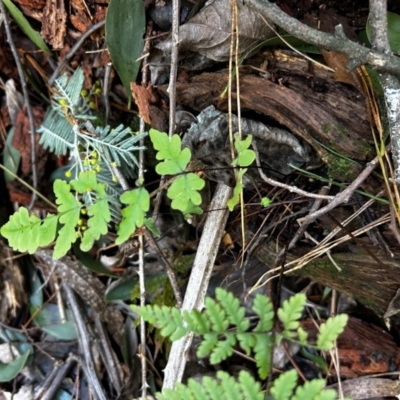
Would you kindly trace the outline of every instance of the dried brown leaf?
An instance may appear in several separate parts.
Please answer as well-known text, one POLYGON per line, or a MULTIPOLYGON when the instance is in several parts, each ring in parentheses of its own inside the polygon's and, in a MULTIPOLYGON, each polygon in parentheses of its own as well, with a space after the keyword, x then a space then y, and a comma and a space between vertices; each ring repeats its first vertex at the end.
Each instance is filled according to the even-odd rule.
MULTIPOLYGON (((231 0, 212 0, 193 18, 179 28, 179 47, 180 51, 188 50, 197 52, 215 61, 225 61, 229 59, 230 48, 231 22, 231 0)), ((262 41, 275 35, 267 25, 257 12, 239 2, 238 1, 239 35, 239 57, 245 54, 262 41)), ((161 50, 168 51, 171 44, 170 39, 156 46, 161 50)))

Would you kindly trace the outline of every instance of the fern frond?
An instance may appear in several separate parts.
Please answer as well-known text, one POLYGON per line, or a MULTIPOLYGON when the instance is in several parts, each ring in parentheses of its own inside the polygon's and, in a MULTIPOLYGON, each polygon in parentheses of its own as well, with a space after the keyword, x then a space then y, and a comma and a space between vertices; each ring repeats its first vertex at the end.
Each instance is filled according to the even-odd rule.
POLYGON ((205 309, 204 313, 210 321, 211 323, 212 330, 219 333, 222 333, 226 331, 229 325, 228 318, 227 320, 226 312, 214 299, 207 297, 205 300, 205 309))
POLYGON ((54 96, 57 99, 65 99, 70 107, 77 107, 80 99, 80 94, 82 87, 84 79, 84 74, 82 68, 77 68, 72 76, 65 74, 59 78, 55 82, 55 86, 57 91, 54 96))
POLYGON ((163 337, 170 336, 172 340, 177 340, 182 337, 190 331, 185 327, 185 325, 182 316, 179 310, 175 308, 171 308, 166 306, 148 305, 144 307, 132 306, 133 311, 137 312, 141 316, 147 321, 152 324, 160 328, 163 337))
POLYGON ((234 296, 232 292, 229 292, 221 288, 217 288, 215 293, 217 299, 221 305, 226 311, 229 324, 233 325, 237 328, 237 332, 245 332, 249 327, 250 323, 248 319, 245 319, 246 312, 245 308, 240 306, 239 299, 234 296))
MULTIPOLYGON (((191 151, 187 148, 181 149, 181 140, 179 135, 174 135, 170 138, 166 133, 151 129, 149 134, 154 147, 157 151, 156 158, 163 161, 156 166, 156 172, 160 175, 169 175, 182 174, 186 169, 191 157, 191 151)), ((168 189, 167 196, 172 200, 171 207, 182 212, 187 218, 192 214, 201 214, 202 210, 199 206, 201 203, 201 196, 199 192, 205 185, 205 181, 193 173, 188 173, 177 177, 168 189)))
POLYGON ((197 350, 197 356, 201 358, 208 356, 217 345, 219 340, 218 335, 219 337, 218 333, 211 332, 213 333, 208 333, 204 334, 203 339, 199 346, 197 350))
POLYGON ((237 400, 243 400, 242 394, 240 388, 240 387, 237 383, 234 378, 227 373, 223 371, 218 371, 217 376, 221 383, 221 386, 223 390, 224 394, 224 398, 228 399, 237 400))
POLYGON ((77 238, 75 228, 79 221, 81 205, 73 194, 70 192, 71 186, 63 180, 55 180, 53 187, 56 197, 56 203, 58 204, 59 222, 64 225, 59 231, 54 250, 53 257, 57 259, 65 255, 77 238))
POLYGON ((269 298, 260 294, 257 294, 254 299, 252 309, 259 318, 259 322, 253 332, 263 332, 265 333, 270 332, 273 326, 273 307, 271 302, 269 298))
POLYGON ((145 216, 150 207, 150 197, 148 192, 145 188, 141 187, 124 193, 121 195, 120 200, 123 204, 127 204, 127 206, 121 210, 122 220, 119 225, 117 233, 117 238, 115 242, 116 244, 120 244, 129 239, 130 235, 134 233, 138 227, 142 227, 145 222, 145 216))
POLYGON ((255 381, 253 377, 246 371, 240 371, 238 378, 238 383, 240 386, 243 394, 243 398, 247 399, 258 400, 264 400, 264 395, 261 391, 261 387, 260 383, 255 381))
POLYGON ((189 312, 185 310, 183 313, 185 321, 187 322, 187 325, 188 329, 198 335, 206 334, 206 333, 210 332, 211 327, 211 323, 210 322, 205 315, 197 310, 193 310, 189 312))
POLYGON ((101 235, 105 235, 108 231, 108 224, 111 220, 110 209, 107 200, 103 198, 104 199, 99 199, 92 205, 87 209, 88 214, 89 218, 87 222, 88 229, 84 231, 80 247, 82 251, 86 252, 90 250, 93 246, 94 242, 99 239, 101 235))
POLYGON ((139 142, 147 133, 136 135, 131 132, 130 128, 127 128, 122 125, 120 125, 112 130, 109 126, 103 128, 98 126, 96 128, 96 132, 98 136, 90 136, 80 132, 78 135, 80 140, 84 145, 86 147, 91 147, 102 155, 103 160, 108 160, 109 163, 114 162, 125 170, 124 171, 130 176, 135 177, 133 165, 140 166, 134 152, 144 149, 144 147, 134 145, 139 142))
POLYGON ((9 222, 2 226, 1 231, 1 235, 7 239, 10 245, 14 250, 22 252, 28 251, 31 255, 36 251, 38 247, 45 246, 51 243, 55 238, 58 219, 58 216, 49 214, 46 219, 42 221, 34 215, 29 215, 28 210, 24 207, 20 207, 18 211, 11 216, 9 222))
POLYGON ((44 148, 58 155, 66 155, 68 151, 72 150, 74 146, 74 133, 71 125, 60 111, 52 108, 49 108, 44 120, 37 132, 41 134, 39 142, 44 148))
POLYGON ((317 348, 321 350, 329 350, 333 348, 334 342, 343 331, 347 323, 348 319, 348 315, 344 314, 342 314, 329 318, 326 322, 321 324, 320 329, 317 340, 317 348))
POLYGON ((210 364, 217 364, 224 360, 230 356, 231 356, 233 352, 233 348, 236 344, 237 340, 236 339, 236 335, 232 332, 227 332, 223 335, 225 336, 225 340, 219 340, 214 348, 211 353, 210 358, 210 364))
POLYGON ((298 376, 296 370, 292 369, 294 370, 287 371, 281 374, 278 378, 274 380, 273 385, 271 389, 271 393, 273 396, 274 400, 290 400, 294 389, 297 383, 298 376))
POLYGON ((295 332, 299 326, 299 320, 301 316, 305 306, 306 302, 306 297, 304 293, 300 293, 295 295, 284 301, 282 307, 278 311, 278 317, 283 324, 284 331, 283 335, 288 338, 294 338, 295 332))
POLYGON ((254 335, 255 340, 255 344, 253 350, 255 354, 255 358, 258 369, 259 376, 263 379, 267 377, 270 371, 270 364, 272 348, 273 342, 270 334, 258 333, 254 335))
MULTIPOLYGON (((322 391, 325 385, 325 381, 322 379, 313 379, 315 380, 305 382, 303 386, 298 386, 295 392, 295 394, 292 398, 292 400, 302 400, 306 398, 310 400, 315 400, 319 399, 322 391)), ((336 397, 336 393, 334 390, 325 391, 325 400, 334 400, 336 397)))

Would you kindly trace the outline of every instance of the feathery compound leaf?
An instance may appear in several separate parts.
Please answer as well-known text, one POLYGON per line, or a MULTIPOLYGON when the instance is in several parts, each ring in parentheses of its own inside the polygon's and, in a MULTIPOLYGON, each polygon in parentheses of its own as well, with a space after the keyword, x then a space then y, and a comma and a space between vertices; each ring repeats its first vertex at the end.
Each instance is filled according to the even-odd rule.
POLYGON ((110 211, 108 203, 106 199, 99 199, 92 205, 86 210, 89 216, 87 223, 88 229, 84 231, 84 232, 80 247, 82 251, 88 251, 92 249, 94 241, 98 240, 102 236, 100 235, 105 235, 108 231, 108 224, 111 219, 110 211))
POLYGON ((216 301, 211 298, 207 297, 205 300, 205 309, 204 313, 211 322, 212 330, 218 333, 223 333, 227 330, 229 323, 227 319, 225 310, 216 301))
POLYGON ((215 293, 217 299, 221 305, 226 311, 229 323, 237 327, 237 332, 244 332, 248 329, 249 325, 249 320, 245 318, 245 312, 246 312, 244 307, 240 307, 240 303, 238 299, 234 297, 232 293, 222 289, 223 288, 217 288, 215 293))
POLYGON ((217 364, 224 360, 230 356, 231 356, 233 352, 233 348, 236 344, 236 338, 234 333, 230 333, 226 332, 224 336, 225 336, 226 340, 219 340, 217 344, 212 351, 210 357, 210 364, 217 364))
POLYGON ((258 315, 260 319, 254 331, 255 332, 262 332, 266 333, 270 332, 273 326, 273 307, 271 302, 269 298, 260 294, 256 294, 253 304, 252 310, 258 315))
POLYGON ((264 395, 261 391, 261 387, 259 382, 255 381, 255 380, 248 372, 243 370, 239 372, 238 383, 240 384, 242 393, 244 394, 243 398, 251 400, 264 400, 264 395))
POLYGON ((80 215, 80 210, 81 206, 75 197, 70 191, 71 188, 69 184, 64 181, 57 179, 54 183, 53 187, 56 198, 56 203, 58 204, 59 222, 64 225, 59 231, 54 250, 53 258, 57 259, 65 255, 71 247, 71 244, 75 242, 77 238, 75 230, 75 226, 77 225, 80 215))
POLYGON ((201 358, 208 356, 212 351, 218 343, 218 333, 206 333, 208 334, 204 334, 203 339, 199 346, 197 350, 197 356, 201 358))
POLYGON ((273 396, 274 400, 289 400, 296 385, 298 376, 296 371, 294 369, 281 374, 278 378, 274 380, 273 385, 271 389, 271 393, 273 396))
POLYGON ((320 327, 320 331, 318 335, 317 344, 318 349, 323 350, 329 350, 333 348, 334 342, 343 331, 347 323, 348 319, 348 315, 344 314, 341 314, 330 318, 324 323, 320 327))
POLYGON ((163 337, 170 336, 171 340, 177 340, 185 335, 189 330, 185 326, 180 310, 171 307, 154 305, 155 306, 147 305, 149 306, 142 307, 132 306, 133 311, 137 312, 140 315, 148 322, 156 326, 162 330, 160 332, 163 337))
POLYGON ((227 373, 223 371, 218 371, 217 374, 217 378, 221 381, 221 385, 223 389, 224 393, 224 397, 225 399, 236 400, 243 400, 239 386, 235 379, 227 373))
MULTIPOLYGON (((305 400, 303 399, 312 400, 319 400, 322 391, 325 385, 325 381, 322 379, 313 379, 315 380, 304 382, 306 383, 302 386, 297 387, 295 394, 292 398, 292 400, 305 400)), ((336 393, 333 389, 328 391, 328 396, 334 396, 332 397, 327 397, 326 400, 334 400, 336 397, 336 393)))
POLYGON ((145 216, 150 207, 150 198, 149 194, 145 188, 142 187, 123 193, 120 198, 121 203, 129 205, 121 210, 122 219, 117 232, 118 236, 115 242, 116 244, 120 244, 129 239, 130 235, 134 233, 136 229, 142 226, 145 222, 145 216))
POLYGON ((264 379, 268 376, 270 369, 270 360, 272 348, 272 340, 270 334, 260 333, 258 334, 254 334, 255 340, 256 342, 253 349, 255 356, 256 364, 258 368, 258 372, 260 377, 264 379))
POLYGON ((189 312, 185 310, 183 313, 184 318, 187 323, 187 326, 189 330, 198 335, 201 335, 210 332, 211 324, 207 317, 199 311, 197 310, 193 310, 189 312))
POLYGON ((36 251, 38 247, 49 245, 54 240, 56 233, 56 229, 58 220, 58 216, 54 215, 48 215, 45 220, 42 221, 34 215, 29 216, 28 210, 21 206, 18 211, 13 214, 10 219, 1 229, 1 234, 8 240, 9 244, 14 250, 22 252, 28 251, 31 255, 36 251))
POLYGON ((306 298, 305 294, 300 293, 291 297, 283 302, 282 308, 278 309, 278 316, 280 320, 283 324, 284 330, 284 335, 289 338, 294 336, 294 332, 299 326, 299 320, 302 314, 306 302, 306 298))

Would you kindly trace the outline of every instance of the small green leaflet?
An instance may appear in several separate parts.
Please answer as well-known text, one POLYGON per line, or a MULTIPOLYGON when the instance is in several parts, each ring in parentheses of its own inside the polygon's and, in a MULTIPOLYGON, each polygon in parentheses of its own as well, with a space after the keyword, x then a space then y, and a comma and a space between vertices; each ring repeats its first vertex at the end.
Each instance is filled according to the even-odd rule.
POLYGON ((106 199, 100 199, 88 208, 89 219, 87 220, 88 229, 84 231, 84 232, 80 247, 82 251, 87 252, 93 247, 94 241, 99 239, 101 235, 105 235, 108 231, 108 224, 111 220, 111 216, 109 207, 108 203, 106 199))
POLYGON ((199 177, 193 173, 189 173, 180 176, 176 178, 169 188, 167 192, 168 197, 172 199, 171 208, 179 210, 185 213, 186 209, 192 204, 196 206, 200 205, 202 200, 199 192, 197 191, 203 188, 205 184, 204 180, 199 177))
MULTIPOLYGON (((234 145, 238 155, 233 161, 232 164, 233 167, 246 167, 252 164, 255 159, 255 151, 248 149, 250 147, 252 140, 252 135, 248 135, 244 140, 241 140, 239 133, 235 133, 234 137, 235 137, 234 145)), ((232 198, 228 200, 227 205, 229 210, 233 211, 234 207, 238 204, 240 199, 240 195, 243 189, 242 179, 244 174, 247 172, 247 169, 240 168, 238 171, 236 185, 235 185, 232 198)))
POLYGON ((70 192, 71 188, 69 184, 62 180, 55 180, 53 187, 56 198, 56 203, 58 204, 59 222, 64 225, 59 231, 54 249, 53 258, 57 259, 65 255, 71 247, 71 244, 75 242, 77 238, 75 230, 75 226, 77 225, 79 219, 81 206, 75 196, 70 192))
POLYGON ((329 318, 325 323, 321 324, 320 329, 318 336, 317 343, 317 347, 322 350, 329 350, 333 348, 334 342, 343 331, 347 323, 348 319, 348 315, 344 314, 341 314, 336 316, 329 318))
POLYGON ((229 199, 227 203, 228 209, 233 212, 234 207, 239 203, 240 195, 243 188, 242 179, 243 175, 246 173, 247 169, 240 169, 237 175, 238 175, 236 184, 234 188, 232 198, 229 199))
POLYGON ((149 135, 154 147, 157 151, 156 158, 163 161, 156 166, 156 172, 160 175, 170 175, 183 174, 175 179, 169 188, 167 192, 168 197, 172 200, 171 207, 182 212, 187 218, 194 214, 201 214, 202 210, 199 206, 202 200, 199 191, 205 186, 205 181, 193 173, 184 173, 191 159, 191 151, 187 148, 181 149, 181 140, 179 136, 175 134, 171 138, 165 133, 151 129, 149 135))
POLYGON ((239 134, 237 133, 233 136, 235 136, 235 140, 234 145, 236 150, 238 154, 237 158, 231 163, 235 167, 239 166, 240 167, 246 167, 252 164, 256 158, 255 151, 248 149, 252 142, 252 135, 248 135, 245 140, 241 140, 239 134))
POLYGON ((58 216, 49 214, 46 219, 42 221, 34 215, 30 216, 28 210, 24 207, 20 207, 18 211, 13 214, 10 219, 1 229, 1 234, 8 240, 9 244, 14 250, 22 252, 28 251, 31 255, 36 251, 38 247, 45 246, 52 242, 55 239, 58 216))
POLYGON ((116 244, 120 244, 129 239, 130 235, 134 233, 136 229, 142 226, 145 222, 145 216, 150 207, 150 196, 146 189, 142 187, 125 192, 121 195, 120 200, 123 204, 129 205, 121 210, 122 220, 118 229, 118 236, 115 242, 116 244))
POLYGON ((166 160, 156 165, 156 172, 160 175, 172 175, 182 173, 186 168, 190 160, 191 156, 190 150, 186 148, 181 151, 181 140, 179 135, 173 135, 170 139, 166 133, 160 132, 152 128, 149 133, 149 134, 154 147, 158 152, 155 157, 159 160, 166 160))

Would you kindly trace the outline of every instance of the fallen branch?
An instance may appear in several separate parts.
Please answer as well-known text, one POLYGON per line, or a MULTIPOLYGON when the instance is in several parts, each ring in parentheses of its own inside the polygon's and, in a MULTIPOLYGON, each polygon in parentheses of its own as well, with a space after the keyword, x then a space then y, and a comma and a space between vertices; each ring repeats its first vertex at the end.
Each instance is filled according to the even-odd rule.
POLYGON ((257 11, 267 19, 280 27, 290 34, 308 43, 327 50, 333 50, 345 55, 349 61, 347 67, 350 71, 359 66, 367 64, 379 71, 386 72, 400 76, 400 58, 387 53, 372 50, 348 39, 345 35, 342 25, 337 25, 334 34, 325 33, 310 27, 289 16, 285 13, 276 5, 264 0, 246 0, 247 5, 257 11))

